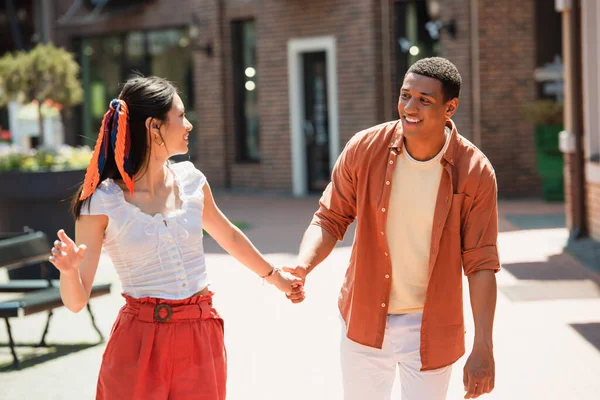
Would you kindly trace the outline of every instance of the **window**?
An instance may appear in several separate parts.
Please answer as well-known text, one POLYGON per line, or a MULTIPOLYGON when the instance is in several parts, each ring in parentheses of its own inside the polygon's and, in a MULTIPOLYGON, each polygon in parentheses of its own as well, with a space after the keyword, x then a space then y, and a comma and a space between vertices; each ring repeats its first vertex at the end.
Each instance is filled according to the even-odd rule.
POLYGON ((82 84, 84 89, 84 100, 81 106, 83 112, 74 115, 81 115, 80 122, 83 135, 80 142, 93 148, 102 122, 103 115, 107 110, 110 100, 118 96, 119 92, 119 85, 122 80, 121 66, 123 55, 123 44, 121 38, 117 36, 107 36, 100 38, 88 38, 80 40, 76 44, 78 48, 78 56, 80 60, 82 84))
POLYGON ((424 0, 398 0, 395 4, 396 47, 396 92, 399 93, 402 85, 405 73, 412 64, 421 59, 434 56, 439 56, 441 51, 441 45, 439 39, 439 28, 432 22, 427 9, 427 2, 424 0))
POLYGON ((260 162, 260 155, 258 99, 258 73, 256 67, 256 43, 255 24, 253 20, 233 21, 232 26, 232 40, 233 74, 235 130, 236 144, 236 162, 260 162))
MULTIPOLYGON (((79 119, 79 123, 82 128, 83 136, 81 143, 94 147, 103 116, 107 109, 110 100, 118 96, 123 82, 135 72, 139 72, 145 75, 155 75, 168 79, 176 84, 186 108, 186 116, 193 125, 195 123, 192 75, 193 64, 189 37, 186 29, 165 29, 152 31, 132 31, 119 35, 79 38, 74 42, 80 64, 85 97, 79 119)), ((190 135, 189 158, 194 159, 196 153, 199 129, 194 129, 194 134, 190 135)), ((189 156, 183 156, 186 160, 189 156)))

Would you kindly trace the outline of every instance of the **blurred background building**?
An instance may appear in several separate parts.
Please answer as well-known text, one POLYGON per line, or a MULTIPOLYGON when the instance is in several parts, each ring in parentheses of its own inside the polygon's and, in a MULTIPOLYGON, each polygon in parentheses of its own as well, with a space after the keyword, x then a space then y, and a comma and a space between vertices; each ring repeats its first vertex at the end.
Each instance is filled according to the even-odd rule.
POLYGON ((58 0, 45 3, 44 13, 53 24, 51 39, 75 52, 81 64, 86 100, 69 129, 68 141, 92 143, 108 101, 118 93, 120 83, 134 71, 164 76, 178 83, 196 128, 191 156, 217 187, 268 189, 303 194, 321 191, 327 182, 332 165, 344 144, 354 133, 375 124, 396 118, 397 95, 406 69, 419 58, 436 55, 447 57, 457 64, 465 81, 457 122, 460 132, 483 149, 497 168, 501 196, 540 196, 542 183, 536 162, 534 126, 523 118, 523 106, 539 98, 560 96, 560 82, 551 90, 545 89, 551 81, 536 81, 535 69, 560 64, 561 46, 561 22, 553 1, 509 0, 503 2, 466 0, 351 1, 245 0, 135 0, 119 1, 89 0, 58 0))
MULTIPOLYGON (((563 78, 564 42, 570 41, 561 13, 566 5, 583 8, 584 49, 579 68, 589 82, 580 100, 586 100, 585 149, 587 185, 579 185, 585 203, 579 209, 595 210, 586 203, 600 204, 600 189, 596 185, 598 142, 597 114, 598 94, 589 88, 598 87, 596 25, 600 11, 594 0, 303 0, 13 0, 0 3, 0 52, 29 47, 39 41, 51 41, 76 53, 85 95, 83 104, 65 122, 65 141, 71 145, 92 144, 109 101, 119 93, 120 85, 135 71, 163 76, 177 82, 194 127, 189 155, 215 186, 239 190, 256 189, 304 195, 319 192, 326 186, 334 161, 350 136, 367 127, 397 118, 396 103, 403 76, 410 65, 421 57, 443 56, 457 64, 463 78, 461 104, 455 119, 460 132, 484 151, 496 168, 500 197, 542 197, 549 200, 567 199, 567 221, 576 221, 577 211, 570 211, 573 177, 568 150, 565 188, 563 182, 563 158, 558 145, 558 132, 564 129, 561 119, 547 117, 565 102, 563 78)), ((586 211, 580 221, 600 221, 595 213, 586 211)), ((592 234, 600 238, 600 222, 593 223, 592 234)), ((0 125, 8 126, 6 112, 0 114, 0 125)))
POLYGON ((599 111, 600 91, 600 31, 598 27, 600 20, 600 6, 596 0, 556 0, 556 9, 561 12, 563 24, 563 56, 565 60, 565 130, 561 135, 560 148, 565 154, 565 195, 567 224, 573 237, 577 238, 589 236, 600 241, 600 115, 599 111))

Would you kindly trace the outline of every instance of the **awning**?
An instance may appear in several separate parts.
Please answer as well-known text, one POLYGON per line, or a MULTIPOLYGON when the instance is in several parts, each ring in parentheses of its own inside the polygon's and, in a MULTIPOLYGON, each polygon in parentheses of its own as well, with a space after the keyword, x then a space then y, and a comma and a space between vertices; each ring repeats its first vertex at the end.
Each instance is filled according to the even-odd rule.
POLYGON ((58 18, 57 23, 61 26, 74 26, 85 25, 102 21, 107 19, 130 14, 142 12, 146 6, 155 0, 73 0, 69 8, 66 13, 58 18))

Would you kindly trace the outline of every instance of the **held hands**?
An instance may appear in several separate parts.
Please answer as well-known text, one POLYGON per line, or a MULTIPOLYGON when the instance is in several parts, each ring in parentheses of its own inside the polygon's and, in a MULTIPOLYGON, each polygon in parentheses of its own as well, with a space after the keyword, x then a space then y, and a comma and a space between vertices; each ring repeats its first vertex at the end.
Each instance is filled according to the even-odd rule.
POLYGON ((85 253, 86 247, 84 244, 77 246, 73 240, 61 229, 58 233, 58 238, 61 239, 54 242, 54 246, 51 250, 51 255, 48 260, 62 273, 67 274, 72 273, 77 271, 85 253))
POLYGON ((286 297, 293 303, 298 303, 302 302, 305 298, 304 287, 305 279, 308 272, 307 267, 299 265, 293 268, 285 267, 284 266, 283 271, 291 274, 299 279, 300 279, 302 291, 293 291, 290 293, 286 293, 286 297))
POLYGON ((300 297, 304 300, 303 280, 287 272, 285 272, 278 268, 275 268, 270 276, 266 277, 265 280, 269 283, 273 285, 278 289, 286 294, 286 296, 291 294, 295 296, 300 297))

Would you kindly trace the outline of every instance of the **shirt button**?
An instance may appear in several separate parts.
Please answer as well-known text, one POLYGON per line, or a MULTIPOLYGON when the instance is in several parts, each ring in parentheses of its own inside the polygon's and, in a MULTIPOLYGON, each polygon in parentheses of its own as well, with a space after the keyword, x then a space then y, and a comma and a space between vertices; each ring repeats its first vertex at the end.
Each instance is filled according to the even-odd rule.
POLYGON ((395 161, 391 160, 390 159, 389 164, 393 164, 394 162, 395 161))
POLYGON ((380 232, 383 237, 384 233, 384 232, 382 231, 380 232))
POLYGON ((381 306, 383 308, 387 307, 386 306, 386 303, 382 303, 381 306))
POLYGON ((386 212, 386 208, 382 208, 381 210, 382 212, 386 212))
POLYGON ((384 254, 387 258, 388 254, 386 251, 384 254))
POLYGON ((389 273, 388 275, 387 273, 385 276, 386 279, 389 279, 390 277, 389 273))
POLYGON ((390 185, 391 182, 388 180, 387 182, 386 180, 386 185, 390 185))

